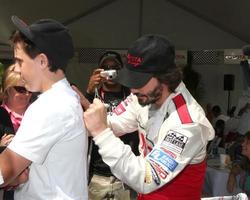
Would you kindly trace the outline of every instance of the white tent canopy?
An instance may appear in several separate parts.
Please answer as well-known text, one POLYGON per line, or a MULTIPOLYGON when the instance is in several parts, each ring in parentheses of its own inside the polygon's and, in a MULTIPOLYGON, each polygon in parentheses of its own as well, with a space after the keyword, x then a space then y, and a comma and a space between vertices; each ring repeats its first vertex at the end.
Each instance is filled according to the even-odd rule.
MULTIPOLYGON (((202 1, 194 0, 71 0, 51 1, 45 0, 41 1, 29 0, 20 1, 0 0, 0 46, 6 46, 9 37, 15 28, 12 24, 10 19, 12 15, 16 15, 29 24, 41 18, 52 18, 62 22, 70 29, 74 42, 76 48, 126 49, 132 42, 141 35, 149 33, 153 33, 162 34, 168 37, 175 45, 176 49, 191 50, 222 49, 239 49, 250 42, 250 29, 247 28, 248 24, 250 1, 246 0, 239 1, 227 0, 206 0, 202 1)), ((214 66, 209 65, 197 65, 193 68, 202 75, 204 91, 206 95, 203 101, 203 106, 207 103, 220 104, 225 111, 227 99, 227 92, 223 90, 223 75, 227 73, 235 75, 235 90, 231 92, 232 105, 236 105, 238 98, 242 91, 243 86, 242 79, 242 74, 239 65, 219 65, 214 66)), ((85 88, 92 70, 97 66, 93 63, 79 63, 77 56, 73 61, 73 65, 67 73, 67 76, 81 88, 85 88)))
POLYGON ((98 0, 86 0, 36 1, 32 0, 18 1, 0 0, 0 22, 1 26, 0 33, 0 43, 5 44, 14 28, 10 20, 11 15, 17 15, 29 24, 40 18, 53 18, 65 23, 68 26, 72 33, 76 47, 113 48, 122 48, 127 46, 140 35, 148 33, 154 33, 163 34, 167 36, 175 43, 177 48, 188 49, 209 49, 232 48, 239 48, 243 45, 250 42, 250 29, 247 29, 248 25, 250 2, 246 0, 238 2, 230 0, 207 0, 203 1, 193 0, 98 0))

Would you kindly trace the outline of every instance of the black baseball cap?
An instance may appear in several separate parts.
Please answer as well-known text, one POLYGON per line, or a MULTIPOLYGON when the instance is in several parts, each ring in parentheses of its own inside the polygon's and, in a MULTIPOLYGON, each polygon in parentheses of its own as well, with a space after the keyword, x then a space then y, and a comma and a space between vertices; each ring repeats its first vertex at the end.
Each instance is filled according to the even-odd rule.
POLYGON ((150 34, 151 35, 146 35, 141 37, 134 42, 132 44, 128 50, 127 57, 125 64, 125 67, 120 70, 116 79, 114 80, 127 87, 137 89, 142 87, 147 84, 148 81, 156 74, 166 73, 171 68, 176 67, 175 62, 175 49, 173 45, 163 36, 150 34))
POLYGON ((11 19, 14 24, 21 33, 37 47, 40 51, 48 56, 48 57, 56 67, 65 67, 70 59, 74 56, 74 48, 72 38, 70 34, 68 29, 64 25, 57 21, 52 19, 41 19, 37 21, 30 25, 28 25, 22 20, 16 16, 12 16, 11 19))
POLYGON ((120 54, 114 51, 108 51, 104 52, 100 58, 98 63, 99 67, 101 67, 104 61, 108 59, 112 59, 115 60, 116 63, 121 67, 123 67, 123 64, 120 54))

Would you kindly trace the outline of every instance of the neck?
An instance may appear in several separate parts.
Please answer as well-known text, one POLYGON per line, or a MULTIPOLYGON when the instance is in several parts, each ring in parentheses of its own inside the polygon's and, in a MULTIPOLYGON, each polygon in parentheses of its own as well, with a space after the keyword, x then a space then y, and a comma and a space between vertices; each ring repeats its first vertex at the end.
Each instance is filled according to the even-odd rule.
POLYGON ((121 85, 119 84, 110 85, 106 84, 103 84, 102 88, 104 91, 111 92, 117 92, 121 91, 121 85))
POLYGON ((10 110, 20 115, 23 115, 27 107, 28 106, 19 107, 21 106, 16 106, 12 104, 12 105, 7 103, 6 105, 7 105, 10 110))
POLYGON ((162 94, 158 101, 155 102, 155 104, 156 108, 160 108, 168 97, 170 96, 171 92, 169 90, 168 86, 164 84, 162 84, 163 89, 162 94))
POLYGON ((63 71, 59 69, 60 70, 58 70, 55 72, 53 72, 47 71, 46 75, 44 77, 42 85, 42 92, 44 92, 50 89, 54 83, 58 82, 59 81, 64 78, 65 78, 65 75, 63 71))

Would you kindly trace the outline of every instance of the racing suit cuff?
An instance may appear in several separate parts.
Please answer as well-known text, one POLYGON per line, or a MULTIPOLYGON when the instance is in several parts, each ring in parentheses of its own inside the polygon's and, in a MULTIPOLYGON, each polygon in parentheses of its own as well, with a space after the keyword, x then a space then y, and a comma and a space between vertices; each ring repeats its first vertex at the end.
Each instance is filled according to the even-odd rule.
POLYGON ((110 128, 107 128, 98 135, 93 138, 94 141, 96 145, 100 146, 105 145, 105 141, 108 142, 110 141, 111 134, 112 136, 113 134, 110 128))

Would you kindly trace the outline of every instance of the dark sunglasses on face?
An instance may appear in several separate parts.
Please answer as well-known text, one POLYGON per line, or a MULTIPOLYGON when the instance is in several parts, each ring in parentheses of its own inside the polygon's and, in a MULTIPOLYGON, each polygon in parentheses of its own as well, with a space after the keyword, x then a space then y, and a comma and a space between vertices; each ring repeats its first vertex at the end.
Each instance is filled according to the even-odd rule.
POLYGON ((24 94, 29 93, 31 92, 27 91, 25 87, 21 86, 14 86, 13 88, 19 93, 24 94))
POLYGON ((101 68, 105 70, 111 70, 109 69, 120 70, 121 68, 121 66, 119 65, 102 65, 101 68))

